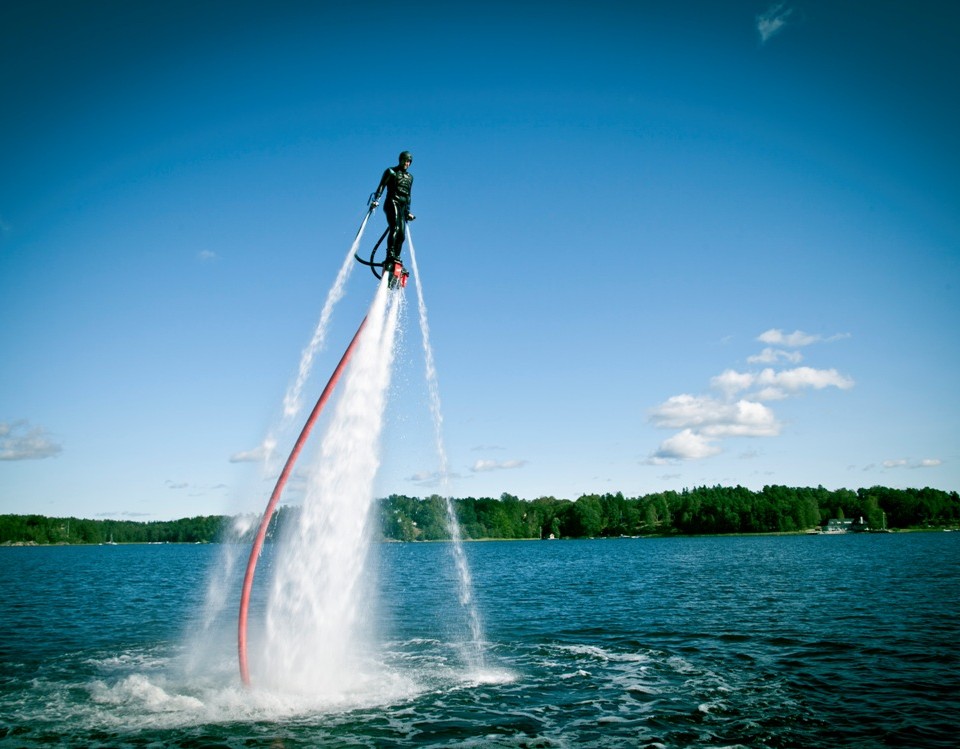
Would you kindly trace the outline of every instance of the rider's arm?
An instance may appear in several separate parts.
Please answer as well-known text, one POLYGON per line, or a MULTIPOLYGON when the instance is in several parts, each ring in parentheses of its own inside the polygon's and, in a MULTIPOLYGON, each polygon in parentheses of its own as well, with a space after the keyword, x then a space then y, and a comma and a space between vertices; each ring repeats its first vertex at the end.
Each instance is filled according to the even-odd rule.
POLYGON ((393 169, 388 167, 384 172, 378 187, 374 195, 374 201, 377 202, 380 198, 392 175, 393 169))

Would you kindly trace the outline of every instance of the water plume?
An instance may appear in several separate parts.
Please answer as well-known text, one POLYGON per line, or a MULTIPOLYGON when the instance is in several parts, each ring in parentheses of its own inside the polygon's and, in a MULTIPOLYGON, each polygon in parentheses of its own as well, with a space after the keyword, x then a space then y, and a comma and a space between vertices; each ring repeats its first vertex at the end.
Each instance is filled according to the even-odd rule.
POLYGON ((471 670, 477 672, 484 668, 484 636, 482 623, 473 596, 472 576, 463 546, 462 533, 449 488, 449 466, 443 436, 443 419, 437 373, 430 338, 428 318, 413 241, 408 231, 407 239, 410 250, 411 263, 417 294, 419 319, 425 359, 425 371, 438 458, 441 489, 445 504, 446 521, 451 541, 451 548, 457 572, 459 601, 466 615, 471 635, 471 639, 464 655, 471 670))
POLYGON ((369 609, 371 598, 366 564, 371 540, 374 478, 380 463, 380 437, 394 354, 394 342, 404 295, 390 292, 383 281, 368 315, 367 323, 343 381, 341 393, 308 480, 306 492, 297 522, 290 524, 277 551, 276 570, 269 595, 263 672, 273 688, 328 696, 337 701, 377 678, 364 660, 372 650, 369 609))

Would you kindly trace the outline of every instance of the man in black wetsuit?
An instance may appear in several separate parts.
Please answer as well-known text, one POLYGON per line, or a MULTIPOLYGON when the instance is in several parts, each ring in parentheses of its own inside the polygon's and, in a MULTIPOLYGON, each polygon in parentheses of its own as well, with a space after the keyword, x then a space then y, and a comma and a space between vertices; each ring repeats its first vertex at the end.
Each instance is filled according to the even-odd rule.
POLYGON ((408 151, 403 151, 399 156, 398 165, 385 170, 371 204, 376 207, 385 188, 387 192, 384 212, 388 222, 387 259, 384 267, 389 273, 395 262, 399 260, 402 247, 406 234, 406 223, 416 218, 410 211, 413 176, 407 171, 412 161, 412 154, 408 151))

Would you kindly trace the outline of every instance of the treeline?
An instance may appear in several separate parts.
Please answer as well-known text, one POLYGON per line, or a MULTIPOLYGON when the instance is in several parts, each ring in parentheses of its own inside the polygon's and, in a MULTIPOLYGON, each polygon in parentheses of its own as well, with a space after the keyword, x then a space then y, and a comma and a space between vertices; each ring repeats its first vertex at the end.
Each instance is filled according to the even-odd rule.
MULTIPOLYGON (((622 493, 583 495, 575 501, 546 497, 526 501, 506 493, 497 498, 469 498, 451 499, 465 539, 571 538, 649 535, 790 532, 815 528, 831 518, 862 518, 871 529, 952 526, 960 525, 960 495, 935 489, 894 489, 879 487, 857 490, 772 486, 755 491, 742 487, 701 487, 626 498, 622 493)), ((250 540, 259 519, 252 517, 202 516, 170 521, 135 521, 50 518, 38 515, 0 515, 0 544, 204 543, 225 540, 250 540)), ((384 539, 402 541, 448 539, 446 500, 436 495, 425 498, 392 495, 379 502, 380 526, 384 539)), ((267 539, 273 538, 281 527, 297 521, 297 507, 281 507, 272 519, 267 539)))
MULTIPOLYGON (((546 497, 528 501, 503 493, 500 498, 469 498, 453 500, 463 536, 470 539, 493 538, 569 538, 661 534, 701 534, 791 532, 815 528, 831 518, 862 518, 871 529, 955 525, 960 523, 960 495, 930 488, 901 490, 879 487, 859 490, 768 486, 757 492, 743 487, 714 486, 663 492, 628 498, 621 493, 584 495, 575 501, 546 497)), ((423 499, 393 494, 381 505, 383 536, 393 540, 440 540, 448 537, 445 500, 437 495, 423 499)))
POLYGON ((71 518, 51 518, 39 515, 0 515, 0 544, 21 543, 50 544, 158 543, 205 543, 219 540, 223 526, 231 522, 231 518, 220 516, 204 516, 168 521, 154 521, 96 520, 71 518))

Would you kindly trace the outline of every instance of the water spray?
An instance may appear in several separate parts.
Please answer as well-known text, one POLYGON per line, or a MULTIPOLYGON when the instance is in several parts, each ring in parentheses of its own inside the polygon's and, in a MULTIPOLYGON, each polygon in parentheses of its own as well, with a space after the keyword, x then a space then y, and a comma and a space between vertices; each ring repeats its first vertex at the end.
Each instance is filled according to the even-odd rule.
POLYGON ((244 578, 241 596, 238 626, 238 652, 241 677, 245 685, 250 686, 250 678, 247 654, 247 624, 250 598, 256 567, 265 539, 268 527, 293 467, 316 421, 331 395, 351 357, 367 321, 365 317, 343 355, 306 422, 282 470, 263 515, 251 550, 244 578))
MULTIPOLYGON (((394 341, 404 296, 395 290, 405 287, 408 274, 397 256, 377 264, 375 254, 384 237, 379 239, 369 262, 358 257, 355 251, 375 205, 371 205, 349 252, 381 280, 374 302, 348 345, 302 429, 280 473, 258 527, 248 559, 241 592, 237 642, 240 676, 245 687, 251 684, 248 651, 248 619, 255 572, 278 502, 307 440, 353 356, 354 362, 323 442, 317 470, 313 473, 297 524, 286 529, 267 609, 264 653, 269 653, 273 669, 287 688, 296 682, 311 693, 326 687, 341 687, 357 675, 347 669, 359 624, 356 596, 367 547, 367 526, 373 499, 373 479, 379 464, 378 442, 394 353, 394 341)), ((463 652, 469 668, 475 672, 483 668, 483 631, 472 593, 472 582, 453 501, 445 491, 447 521, 459 583, 459 599, 469 621, 472 646, 463 652)), ((427 377, 441 476, 445 484, 449 473, 442 435, 442 412, 421 284, 411 239, 410 252, 416 282, 427 377)), ((301 357, 299 380, 283 401, 288 419, 299 409, 299 392, 324 337, 332 308, 342 295, 349 270, 344 266, 329 294, 313 340, 301 357)))
POLYGON ((369 311, 366 326, 341 383, 319 446, 305 479, 304 495, 294 522, 284 523, 274 557, 264 627, 265 686, 339 703, 347 694, 364 693, 384 676, 381 667, 369 658, 375 643, 373 569, 368 566, 377 518, 374 485, 381 458, 380 442, 395 354, 396 333, 405 295, 392 292, 384 281, 369 311))
POLYGON ((351 246, 344 259, 333 286, 329 292, 311 341, 302 353, 296 381, 288 390, 284 397, 284 419, 292 419, 300 411, 300 396, 304 385, 309 376, 315 355, 323 347, 329 322, 334 308, 343 296, 346 283, 354 267, 353 258, 356 254, 367 224, 376 207, 371 206, 365 215, 351 246))

